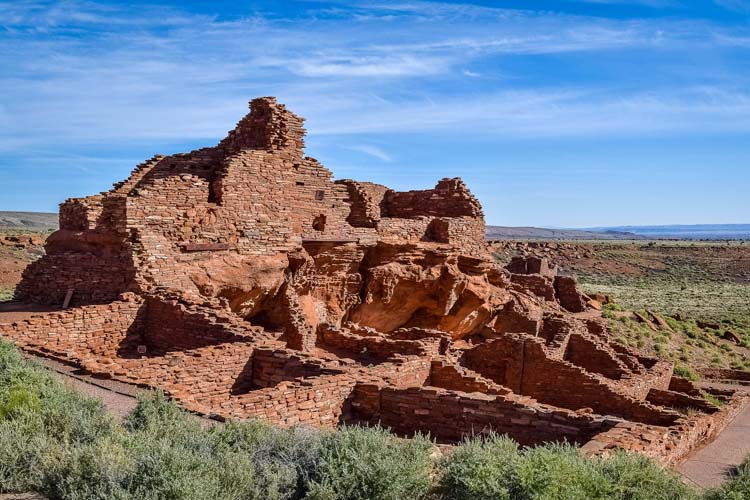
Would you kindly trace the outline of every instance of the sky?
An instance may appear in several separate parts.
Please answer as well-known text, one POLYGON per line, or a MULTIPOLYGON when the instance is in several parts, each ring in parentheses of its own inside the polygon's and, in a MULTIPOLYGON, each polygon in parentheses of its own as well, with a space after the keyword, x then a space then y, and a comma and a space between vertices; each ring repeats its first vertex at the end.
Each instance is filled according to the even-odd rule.
POLYGON ((173 154, 216 144, 246 112, 249 99, 270 94, 307 120, 307 152, 332 170, 335 177, 375 181, 399 190, 430 188, 442 177, 460 176, 483 204, 487 223, 514 226, 579 227, 649 224, 750 223, 750 0, 598 0, 434 2, 430 1, 269 1, 129 2, 0 0, 0 210, 55 212, 64 199, 102 192, 154 154, 173 154))

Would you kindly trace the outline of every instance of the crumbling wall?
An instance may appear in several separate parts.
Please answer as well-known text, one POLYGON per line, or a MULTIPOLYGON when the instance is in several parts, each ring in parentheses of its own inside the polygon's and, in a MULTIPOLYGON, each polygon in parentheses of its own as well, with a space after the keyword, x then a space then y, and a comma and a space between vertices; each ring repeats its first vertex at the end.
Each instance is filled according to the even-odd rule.
POLYGON ((448 217, 482 217, 481 205, 468 190, 460 178, 447 179, 440 179, 434 189, 408 191, 404 192, 390 191, 386 192, 381 205, 381 213, 384 217, 403 218, 413 218, 421 216, 448 217))
POLYGON ((337 180, 336 183, 346 186, 348 197, 347 202, 350 206, 350 212, 347 218, 347 222, 355 227, 377 228, 381 218, 381 207, 382 201, 386 193, 390 189, 385 186, 373 183, 354 181, 349 179, 337 180))
POLYGON ((305 379, 317 377, 324 375, 335 375, 344 373, 344 370, 325 367, 322 362, 295 354, 286 350, 267 347, 255 349, 251 358, 252 368, 252 388, 259 388, 273 387, 282 382, 298 379, 305 379))
POLYGON ((510 390, 453 363, 446 362, 445 360, 432 360, 430 375, 428 385, 445 389, 464 392, 477 392, 485 394, 507 394, 511 392, 510 390))
MULTIPOLYGON (((614 425, 609 421, 591 416, 532 404, 534 411, 529 411, 529 400, 520 405, 519 400, 511 396, 472 394, 430 387, 401 389, 385 387, 380 390, 379 404, 375 407, 378 421, 400 434, 412 435, 415 429, 422 429, 440 441, 458 442, 467 437, 493 432, 507 435, 525 446, 553 442, 585 443, 594 435, 614 425)), ((373 409, 373 399, 369 403, 358 407, 358 411, 373 409)), ((354 391, 354 403, 362 392, 354 391)))
POLYGON ((111 358, 116 357, 118 350, 129 334, 139 331, 144 327, 141 312, 143 304, 133 296, 127 300, 115 301, 105 305, 88 305, 67 310, 36 314, 19 322, 8 324, 0 324, 0 337, 11 339, 23 349, 57 356, 62 359, 94 357, 111 358))
POLYGON ((15 299, 21 301, 62 306, 68 292, 72 290, 71 305, 106 303, 117 299, 119 295, 131 289, 135 272, 128 256, 121 254, 107 254, 95 251, 71 251, 48 255, 32 263, 24 270, 22 278, 15 291, 15 299))
POLYGON ((234 322, 228 322, 197 307, 189 307, 175 299, 152 296, 146 299, 145 327, 139 338, 140 342, 148 347, 150 353, 154 352, 161 354, 173 351, 188 350, 217 344, 242 341, 254 336, 252 328, 249 324, 245 326, 234 322))
POLYGON ((635 421, 659 425, 669 425, 677 419, 676 413, 665 411, 617 391, 614 385, 568 362, 551 358, 546 352, 542 339, 521 335, 509 335, 491 340, 465 353, 461 361, 471 369, 519 394, 527 395, 545 404, 576 410, 588 407, 599 414, 612 415, 635 421), (564 386, 575 390, 560 390, 564 386))
POLYGON ((564 356, 564 360, 579 366, 592 373, 597 373, 610 379, 617 380, 621 379, 625 374, 630 374, 630 370, 627 367, 605 343, 601 342, 597 342, 594 338, 575 333, 570 336, 566 348, 564 356))

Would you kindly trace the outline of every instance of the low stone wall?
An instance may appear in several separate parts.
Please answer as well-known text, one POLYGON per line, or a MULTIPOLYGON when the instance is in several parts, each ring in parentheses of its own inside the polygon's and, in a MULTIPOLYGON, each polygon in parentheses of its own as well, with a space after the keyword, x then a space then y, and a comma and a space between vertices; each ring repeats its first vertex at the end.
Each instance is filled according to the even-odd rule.
POLYGON ((85 252, 71 252, 49 255, 28 265, 24 271, 22 280, 18 285, 15 292, 16 300, 35 303, 62 306, 69 290, 73 291, 71 304, 76 305, 99 303, 106 303, 117 299, 120 294, 129 290, 132 284, 133 271, 119 256, 85 252))
POLYGON ((583 454, 608 457, 619 450, 626 450, 641 453, 655 460, 664 466, 673 466, 688 457, 692 450, 715 437, 730 423, 749 402, 748 398, 740 397, 733 400, 711 415, 699 414, 681 419, 677 424, 669 428, 641 424, 634 422, 622 422, 610 430, 597 435, 582 448, 583 454))
POLYGON ((543 403, 575 410, 589 408, 598 413, 612 415, 640 422, 662 425, 671 425, 679 416, 675 413, 660 409, 616 390, 614 381, 608 382, 601 377, 587 372, 571 363, 546 356, 543 339, 526 335, 509 334, 501 338, 489 341, 465 353, 462 360, 465 365, 499 384, 506 386, 517 393, 532 397, 543 403), (562 391, 559 387, 569 387, 575 390, 562 391))
POLYGON ((252 356, 252 388, 263 388, 272 387, 284 381, 288 381, 300 378, 311 378, 326 375, 335 375, 344 373, 343 371, 325 367, 321 362, 298 355, 286 350, 269 348, 256 348, 252 356))
POLYGON ((162 353, 171 351, 193 349, 226 342, 237 342, 260 333, 260 329, 249 324, 240 322, 238 318, 222 317, 193 305, 189 307, 173 298, 152 296, 147 298, 145 321, 140 340, 151 351, 162 353))
POLYGON ((482 377, 477 374, 465 369, 457 367, 455 364, 439 360, 434 360, 431 365, 430 377, 428 383, 428 385, 445 389, 466 392, 477 392, 487 394, 509 394, 510 390, 482 377))
POLYGON ((750 371, 745 371, 729 369, 711 368, 699 368, 697 370, 700 375, 705 378, 715 380, 732 380, 750 382, 750 371))
POLYGON ((349 375, 331 375, 309 379, 299 382, 283 382, 275 387, 253 391, 232 399, 224 404, 229 415, 241 418, 255 417, 264 419, 276 424, 286 426, 298 424, 304 424, 327 427, 334 427, 345 421, 348 410, 347 402, 357 381, 349 375))
POLYGON ((656 405, 679 409, 698 409, 706 413, 711 414, 716 412, 719 408, 700 397, 692 396, 679 392, 667 390, 662 390, 653 388, 648 392, 647 401, 656 405))
POLYGON ((440 441, 457 442, 469 436, 494 432, 507 435, 524 445, 533 445, 548 442, 561 442, 584 443, 594 435, 614 425, 612 420, 538 405, 534 406, 533 401, 514 398, 496 395, 471 394, 430 387, 398 389, 386 387, 381 390, 378 412, 380 423, 403 435, 411 435, 415 429, 420 429, 440 441))
POLYGON ((617 380, 621 379, 625 375, 631 372, 624 363, 617 358, 616 354, 603 343, 597 342, 594 338, 586 337, 580 334, 571 334, 567 344, 564 356, 564 361, 569 361, 593 373, 597 373, 610 379, 617 380))
POLYGON ((143 305, 141 301, 133 298, 130 300, 117 301, 104 305, 90 305, 67 310, 39 314, 11 324, 0 324, 0 336, 11 340, 20 347, 29 351, 52 355, 60 358, 73 360, 88 357, 114 357, 128 334, 141 328, 142 320, 139 314, 143 305))
POLYGON ((398 354, 407 356, 412 355, 420 355, 437 354, 440 344, 439 339, 431 338, 420 340, 393 340, 380 336, 360 336, 341 329, 323 328, 320 334, 319 341, 326 347, 345 350, 357 355, 366 355, 384 361, 398 354))

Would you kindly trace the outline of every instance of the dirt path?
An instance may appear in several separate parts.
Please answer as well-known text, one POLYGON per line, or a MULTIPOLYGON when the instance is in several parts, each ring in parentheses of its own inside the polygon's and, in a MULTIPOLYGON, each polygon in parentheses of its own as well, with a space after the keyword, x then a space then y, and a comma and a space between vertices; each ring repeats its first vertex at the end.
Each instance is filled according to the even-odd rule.
POLYGON ((740 464, 745 456, 750 453, 750 405, 746 405, 733 421, 718 435, 716 439, 696 452, 687 460, 678 466, 676 470, 697 486, 704 488, 719 486, 727 479, 727 473, 740 464))
POLYGON ((32 359, 48 368, 70 388, 94 398, 101 399, 106 409, 119 419, 123 418, 135 407, 137 402, 136 398, 139 388, 114 381, 96 379, 89 376, 77 374, 77 368, 53 360, 22 353, 28 359, 32 359))

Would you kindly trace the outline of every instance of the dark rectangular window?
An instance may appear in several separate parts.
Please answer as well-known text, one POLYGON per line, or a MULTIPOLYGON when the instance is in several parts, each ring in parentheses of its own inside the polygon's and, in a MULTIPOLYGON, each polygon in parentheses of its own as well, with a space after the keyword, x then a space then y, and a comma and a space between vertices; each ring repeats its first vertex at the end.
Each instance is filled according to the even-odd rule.
POLYGON ((318 200, 323 200, 324 198, 324 191, 322 190, 316 190, 315 195, 315 199, 318 200))

